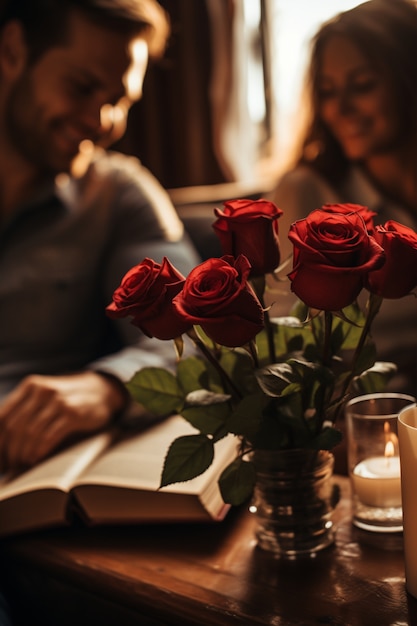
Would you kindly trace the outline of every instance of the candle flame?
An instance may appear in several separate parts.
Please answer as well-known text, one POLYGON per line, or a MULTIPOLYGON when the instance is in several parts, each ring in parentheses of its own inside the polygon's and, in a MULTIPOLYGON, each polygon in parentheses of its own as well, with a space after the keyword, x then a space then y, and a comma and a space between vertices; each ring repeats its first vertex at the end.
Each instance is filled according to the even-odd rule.
POLYGON ((395 449, 394 447, 394 443, 390 440, 386 443, 385 448, 385 453, 384 453, 386 458, 389 458, 394 456, 395 449))
POLYGON ((392 457, 397 454, 398 446, 398 438, 396 434, 392 433, 390 429, 390 425, 388 421, 384 422, 385 446, 385 450, 384 454, 386 458, 392 457))

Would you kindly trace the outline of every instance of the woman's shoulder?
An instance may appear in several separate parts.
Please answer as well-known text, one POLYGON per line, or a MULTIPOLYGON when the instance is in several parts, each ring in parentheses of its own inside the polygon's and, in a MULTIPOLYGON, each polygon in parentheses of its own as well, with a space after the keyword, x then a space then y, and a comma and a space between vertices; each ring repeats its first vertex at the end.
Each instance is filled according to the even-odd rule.
POLYGON ((309 192, 313 191, 324 196, 336 196, 337 192, 324 177, 312 168, 306 165, 300 165, 282 174, 277 184, 277 188, 289 189, 293 188, 301 192, 305 190, 309 192))
POLYGON ((321 175, 311 168, 305 165, 301 165, 284 173, 279 179, 274 192, 274 201, 278 206, 287 207, 294 213, 303 217, 313 210, 322 206, 323 204, 341 202, 338 191, 329 184, 321 175))

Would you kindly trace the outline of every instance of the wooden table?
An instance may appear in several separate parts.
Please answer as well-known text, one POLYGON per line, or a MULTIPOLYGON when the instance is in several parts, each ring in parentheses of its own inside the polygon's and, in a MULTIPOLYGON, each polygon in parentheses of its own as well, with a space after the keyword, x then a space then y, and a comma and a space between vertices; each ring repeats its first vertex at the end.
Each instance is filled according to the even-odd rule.
POLYGON ((7 583, 16 594, 20 615, 18 626, 177 626, 269 625, 276 626, 415 626, 417 622, 417 601, 405 592, 402 536, 360 532, 351 525, 348 479, 338 477, 344 496, 337 509, 338 527, 336 544, 320 553, 314 558, 291 561, 277 560, 257 549, 254 539, 255 520, 245 509, 233 511, 223 523, 212 525, 179 525, 52 530, 6 540, 0 544, 1 568, 7 583))

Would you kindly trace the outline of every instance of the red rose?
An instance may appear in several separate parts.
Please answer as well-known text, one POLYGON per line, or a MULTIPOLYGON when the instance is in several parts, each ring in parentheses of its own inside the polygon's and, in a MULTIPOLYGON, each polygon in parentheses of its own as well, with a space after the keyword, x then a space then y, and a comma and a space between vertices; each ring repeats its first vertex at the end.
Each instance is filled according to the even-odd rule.
POLYGON ((252 340, 263 327, 263 308, 247 281, 250 270, 250 262, 241 254, 237 259, 231 256, 224 256, 218 259, 212 258, 204 262, 192 270, 188 276, 181 292, 175 297, 173 302, 179 313, 190 324, 200 325, 206 334, 214 341, 224 346, 233 347, 241 346, 252 340))
POLYGON ((182 288, 186 278, 172 266, 168 259, 164 258, 161 265, 146 257, 142 262, 127 272, 120 285, 113 294, 113 301, 106 309, 108 316, 114 319, 133 316, 132 324, 138 327, 148 336, 164 340, 173 339, 190 329, 190 324, 182 319, 177 313, 172 303, 173 299, 182 288))
POLYGON ((341 213, 346 214, 354 212, 358 213, 363 219, 367 230, 369 234, 373 235, 375 231, 375 227, 373 219, 378 213, 371 211, 368 207, 360 205, 348 203, 343 204, 325 204, 321 209, 333 213, 341 213))
POLYGON ((374 236, 376 240, 384 250, 386 255, 386 261, 382 268, 368 274, 365 286, 372 292, 385 298, 400 298, 406 295, 417 286, 417 233, 410 228, 391 220, 383 226, 378 225, 374 236))
POLYGON ((224 255, 238 257, 241 253, 248 258, 251 265, 251 276, 258 276, 272 272, 278 267, 280 260, 280 252, 278 234, 278 219, 284 212, 271 202, 264 200, 250 200, 242 199, 225 202, 223 211, 217 208, 214 211, 218 219, 214 222, 213 227, 220 241, 224 255))
POLYGON ((379 268, 384 262, 384 251, 366 229, 363 220, 357 212, 343 214, 330 212, 324 209, 316 209, 306 218, 292 223, 288 236, 293 244, 293 270, 289 275, 292 291, 309 307, 322 310, 337 311, 351 304, 362 289, 366 275, 372 270, 379 268))

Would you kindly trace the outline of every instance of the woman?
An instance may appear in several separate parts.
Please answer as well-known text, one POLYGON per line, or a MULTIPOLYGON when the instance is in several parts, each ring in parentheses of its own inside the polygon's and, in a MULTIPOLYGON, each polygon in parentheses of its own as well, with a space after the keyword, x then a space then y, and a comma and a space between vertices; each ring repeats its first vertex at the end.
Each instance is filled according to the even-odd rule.
MULTIPOLYGON (((376 212, 375 223, 384 223, 391 218, 417 230, 417 4, 411 0, 371 0, 337 16, 322 26, 312 41, 311 59, 306 87, 308 105, 306 122, 292 166, 281 178, 274 193, 274 202, 285 211, 280 221, 281 244, 283 257, 291 250, 286 236, 290 223, 305 216, 312 210, 326 203, 348 202, 364 205, 376 212)), ((416 394, 417 316, 416 299, 409 297, 400 301, 385 301, 374 333, 380 358, 394 361, 412 375, 409 381, 398 380, 396 384, 416 394)))

